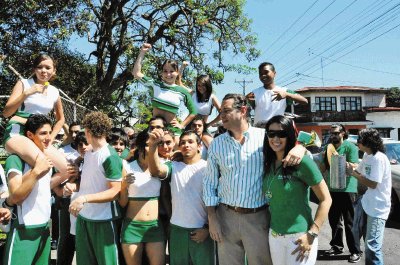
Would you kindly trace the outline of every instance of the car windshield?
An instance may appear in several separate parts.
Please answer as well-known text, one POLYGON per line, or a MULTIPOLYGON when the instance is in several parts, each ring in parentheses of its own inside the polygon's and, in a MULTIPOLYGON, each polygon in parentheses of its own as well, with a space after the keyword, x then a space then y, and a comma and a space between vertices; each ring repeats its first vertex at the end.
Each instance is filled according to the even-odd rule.
POLYGON ((386 145, 385 143, 386 153, 386 154, 392 165, 393 164, 399 164, 400 162, 400 143, 387 143, 386 145))

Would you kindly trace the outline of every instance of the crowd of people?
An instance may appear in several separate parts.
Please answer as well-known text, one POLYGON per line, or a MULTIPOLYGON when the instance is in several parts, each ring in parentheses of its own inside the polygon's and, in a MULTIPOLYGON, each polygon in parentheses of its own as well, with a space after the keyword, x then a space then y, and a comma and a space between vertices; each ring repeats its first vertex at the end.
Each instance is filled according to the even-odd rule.
POLYGON ((348 262, 358 262, 361 256, 360 235, 365 237, 366 264, 383 264, 382 246, 384 225, 389 213, 391 184, 390 165, 383 149, 382 140, 375 129, 365 129, 359 132, 358 147, 366 153, 359 164, 357 146, 347 141, 344 125, 332 125, 330 144, 321 154, 322 159, 314 161, 304 146, 297 141, 297 131, 292 119, 283 116, 286 106, 293 103, 306 104, 308 100, 294 92, 275 85, 275 68, 270 62, 259 65, 259 75, 262 85, 246 96, 238 94, 227 94, 220 103, 213 91, 211 79, 206 75, 200 75, 193 90, 182 84, 182 69, 175 60, 166 60, 161 69, 161 80, 154 79, 143 74, 141 67, 144 56, 151 48, 151 44, 143 44, 132 72, 135 78, 151 91, 153 114, 146 129, 138 133, 128 127, 116 127, 107 115, 99 111, 88 113, 80 123, 75 122, 63 128, 67 136, 57 149, 52 145, 65 122, 62 105, 57 89, 49 83, 56 77, 56 63, 49 55, 40 55, 33 63, 33 78, 17 82, 3 112, 4 117, 10 118, 4 136, 5 149, 11 154, 6 161, 2 188, 7 187, 8 194, 3 201, 0 213, 1 228, 7 231, 7 241, 3 256, 3 264, 48 264, 50 259, 50 235, 49 222, 52 206, 52 193, 57 197, 59 234, 57 250, 57 264, 71 264, 76 253, 76 264, 143 264, 160 265, 168 263, 174 265, 313 264, 317 261, 318 235, 325 220, 329 219, 332 230, 331 248, 325 252, 327 256, 343 253, 343 220, 347 243, 351 255, 348 262), (330 151, 332 147, 338 154, 346 156, 347 183, 345 189, 336 189, 330 186, 330 151), (314 217, 310 207, 310 189, 316 195, 318 206, 314 217), (190 113, 181 122, 177 116, 182 101, 190 113), (222 123, 221 131, 213 135, 207 129, 218 122, 222 123), (367 187, 362 199, 357 198, 358 182, 367 187), (354 219, 354 204, 361 205, 360 218, 354 219), (250 121, 250 105, 254 108, 254 127, 250 121), (214 107, 218 112, 217 118, 208 121, 214 107), (53 111, 56 115, 54 124, 46 115, 53 111))

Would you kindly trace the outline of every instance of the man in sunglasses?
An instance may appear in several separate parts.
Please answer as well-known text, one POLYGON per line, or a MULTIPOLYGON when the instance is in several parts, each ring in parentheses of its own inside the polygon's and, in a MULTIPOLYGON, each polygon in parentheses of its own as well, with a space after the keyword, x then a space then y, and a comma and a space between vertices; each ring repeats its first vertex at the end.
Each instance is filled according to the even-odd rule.
MULTIPOLYGON (((272 264, 269 251, 268 237, 269 221, 266 196, 262 192, 263 169, 264 159, 262 153, 265 134, 265 129, 252 127, 248 121, 249 111, 245 96, 238 94, 227 94, 222 101, 220 114, 223 125, 227 132, 220 135, 211 142, 208 150, 207 171, 203 183, 203 199, 207 207, 210 233, 211 238, 218 242, 219 265, 242 265, 246 254, 249 264, 272 264)), ((284 166, 299 164, 304 154, 306 149, 302 146, 296 146, 283 161, 284 166)))
MULTIPOLYGON (((346 176, 346 187, 342 189, 336 189, 331 186, 329 171, 327 175, 328 177, 327 182, 332 199, 332 204, 328 215, 329 221, 332 231, 332 238, 330 242, 331 248, 325 252, 325 255, 330 256, 335 256, 343 253, 344 246, 343 239, 343 230, 342 217, 344 222, 344 228, 346 235, 346 241, 351 255, 348 260, 349 262, 354 263, 358 262, 361 258, 361 251, 359 245, 356 244, 355 238, 352 232, 354 213, 353 202, 355 201, 357 190, 357 179, 352 176, 346 176)), ((347 133, 344 126, 340 124, 332 124, 330 131, 330 141, 335 148, 338 154, 346 156, 347 168, 351 168, 351 165, 358 163, 358 148, 352 143, 346 140, 347 138, 347 133)), ((327 170, 330 170, 329 166, 330 162, 325 164, 328 166, 327 170)))

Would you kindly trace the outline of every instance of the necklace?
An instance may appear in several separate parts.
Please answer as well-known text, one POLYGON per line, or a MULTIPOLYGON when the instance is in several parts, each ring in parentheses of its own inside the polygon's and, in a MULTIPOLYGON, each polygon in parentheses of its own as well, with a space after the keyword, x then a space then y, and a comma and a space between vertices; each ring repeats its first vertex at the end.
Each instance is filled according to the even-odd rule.
MULTIPOLYGON (((282 164, 280 164, 276 169, 274 165, 274 169, 272 170, 273 174, 272 172, 272 177, 268 185, 267 192, 266 190, 265 196, 269 199, 273 198, 272 197, 271 186, 272 184, 279 174, 280 170, 282 166, 282 164)), ((271 174, 268 175, 271 176, 271 174)))

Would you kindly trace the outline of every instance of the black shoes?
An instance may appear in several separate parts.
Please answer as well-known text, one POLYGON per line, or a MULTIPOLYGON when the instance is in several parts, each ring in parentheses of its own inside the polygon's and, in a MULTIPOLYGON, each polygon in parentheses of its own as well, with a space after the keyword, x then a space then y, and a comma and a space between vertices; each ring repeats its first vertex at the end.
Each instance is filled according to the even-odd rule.
POLYGON ((348 260, 348 262, 352 263, 356 263, 361 260, 361 254, 360 254, 355 253, 351 254, 348 260))
POLYGON ((325 251, 324 254, 327 256, 335 256, 343 253, 343 250, 340 249, 336 247, 331 247, 330 249, 325 251))

